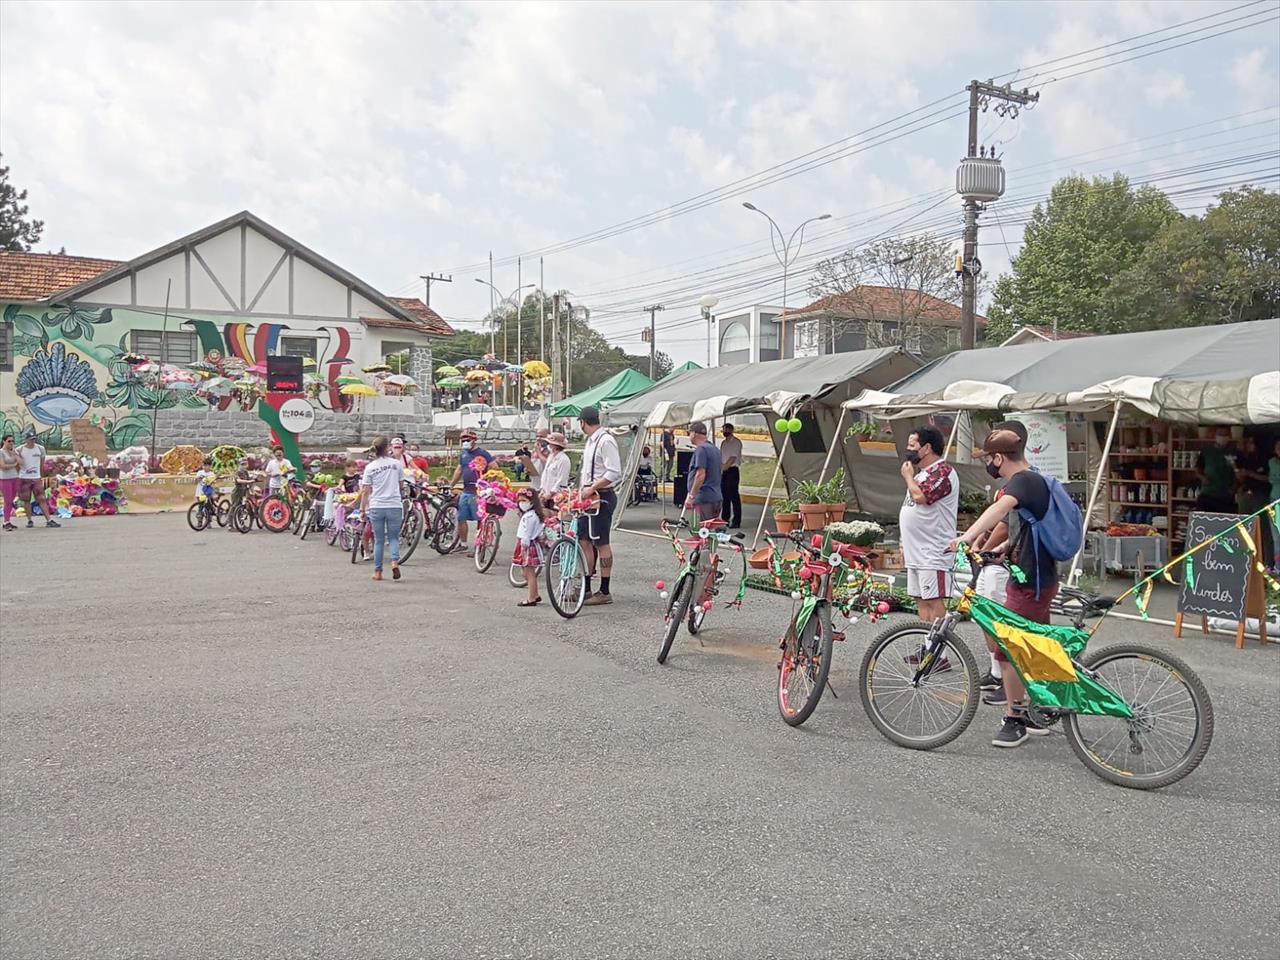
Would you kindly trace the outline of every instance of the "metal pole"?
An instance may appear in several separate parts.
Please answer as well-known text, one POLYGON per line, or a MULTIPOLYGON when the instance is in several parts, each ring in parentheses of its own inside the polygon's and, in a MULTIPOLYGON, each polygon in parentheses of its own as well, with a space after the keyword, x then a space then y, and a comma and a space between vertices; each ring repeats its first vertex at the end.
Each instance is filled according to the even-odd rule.
POLYGON ((820 485, 825 479, 826 473, 835 450, 841 442, 840 430, 847 412, 847 408, 842 407, 832 442, 828 450, 818 481, 820 485))
POLYGON ((955 411, 955 415, 953 421, 953 426, 950 432, 948 440, 942 456, 943 460, 947 458, 954 443, 958 432, 958 428, 962 411, 955 411))
POLYGON ((755 550, 762 532, 766 513, 770 507, 770 503, 786 450, 791 434, 786 432, 775 468, 762 509, 762 514, 752 544, 752 550, 755 550))
POLYGON ((572 337, 574 317, 574 309, 571 304, 566 317, 565 377, 565 385, 566 397, 572 396, 571 378, 572 366, 572 337))
MULTIPOLYGON (((1084 532, 1086 537, 1099 492, 1107 467, 1109 455, 1121 409, 1121 401, 1116 401, 1099 465, 1091 490, 1083 520, 1084 532)), ((1082 539, 1082 547, 1072 559, 1067 583, 1074 586, 1082 572, 1077 566, 1083 547, 1082 539)), ((1089 443, 1086 435, 1086 449, 1089 443)))
POLYGON ((540 299, 540 327, 539 350, 539 359, 545 362, 546 358, 545 343, 545 318, 546 318, 544 258, 540 257, 539 263, 540 267, 539 293, 540 299))
POLYGON ((491 336, 491 345, 490 354, 496 355, 496 332, 494 311, 495 307, 494 300, 494 296, 495 288, 493 284, 493 255, 490 251, 489 259, 490 314, 491 336))
MULTIPOLYGON (((516 317, 517 347, 517 357, 515 363, 523 369, 522 342, 522 307, 523 301, 522 262, 518 256, 517 265, 518 282, 515 307, 516 317)), ((517 409, 523 406, 523 383, 522 378, 518 383, 517 409)), ((507 378, 504 374, 504 386, 507 378)))
POLYGON ((707 323, 706 346, 706 366, 708 369, 713 365, 711 360, 712 354, 711 348, 712 344, 712 316, 710 308, 703 307, 702 310, 704 318, 707 323))
POLYGON ((162 326, 161 354, 157 364, 157 371, 154 377, 154 388, 151 430, 151 447, 149 452, 148 473, 151 473, 151 459, 156 458, 157 421, 161 392, 161 381, 167 348, 167 315, 169 307, 172 280, 170 277, 166 285, 166 295, 162 326))
POLYGON ((550 404, 554 405, 559 396, 561 343, 559 326, 560 306, 561 295, 557 292, 553 297, 552 324, 552 350, 551 354, 552 382, 550 392, 550 404))

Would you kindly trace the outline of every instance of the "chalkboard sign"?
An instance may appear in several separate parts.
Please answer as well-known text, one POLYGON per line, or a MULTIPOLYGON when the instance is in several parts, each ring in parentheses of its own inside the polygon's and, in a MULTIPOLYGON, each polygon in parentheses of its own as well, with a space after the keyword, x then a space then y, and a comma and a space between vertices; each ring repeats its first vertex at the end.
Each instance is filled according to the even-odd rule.
MULTIPOLYGON (((1246 607, 1246 597, 1255 561, 1239 533, 1235 531, 1222 537, 1213 544, 1195 553, 1188 559, 1192 565, 1191 574, 1187 573, 1185 560, 1180 564, 1182 580, 1177 608, 1180 613, 1216 617, 1238 622, 1243 620, 1246 607)), ((1217 534, 1233 528, 1244 519, 1242 515, 1192 512, 1188 519, 1185 548, 1189 550, 1217 534)))
POLYGON ((267 361, 267 392, 296 393, 303 393, 303 361, 301 357, 283 356, 268 356, 267 361))

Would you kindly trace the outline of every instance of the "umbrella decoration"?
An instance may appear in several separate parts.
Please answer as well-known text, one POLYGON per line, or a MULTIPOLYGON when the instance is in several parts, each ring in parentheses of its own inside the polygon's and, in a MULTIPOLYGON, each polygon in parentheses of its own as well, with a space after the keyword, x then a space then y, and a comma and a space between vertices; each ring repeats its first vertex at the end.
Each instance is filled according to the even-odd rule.
POLYGON ((377 392, 373 387, 363 383, 349 383, 341 388, 341 394, 348 396, 374 396, 377 392))
POLYGON ((212 377, 199 386, 199 392, 203 395, 211 397, 219 398, 230 395, 234 387, 233 381, 226 377, 212 377))
POLYGON ((465 388, 467 384, 465 379, 458 377, 447 377, 437 381, 436 387, 446 390, 457 390, 465 388))
POLYGON ((437 378, 444 378, 461 376, 461 370, 455 366, 447 365, 442 365, 436 372, 437 378))
POLYGON ((342 386, 355 384, 359 384, 364 382, 362 378, 350 374, 337 377, 334 382, 342 386))
POLYGON ((410 376, 402 374, 394 374, 386 377, 386 382, 394 384, 403 387, 417 387, 419 383, 410 376))
POLYGON ((303 360, 302 365, 304 369, 309 368, 315 368, 317 364, 315 359, 311 357, 304 357, 303 360))
POLYGON ((490 375, 486 370, 478 369, 474 369, 467 372, 464 379, 469 382, 488 382, 490 379, 490 375))
POLYGON ((384 363, 376 363, 362 368, 364 373, 392 372, 392 368, 388 365, 384 363))
POLYGON ((473 359, 467 359, 458 363, 457 366, 465 370, 477 367, 481 365, 481 362, 473 359))

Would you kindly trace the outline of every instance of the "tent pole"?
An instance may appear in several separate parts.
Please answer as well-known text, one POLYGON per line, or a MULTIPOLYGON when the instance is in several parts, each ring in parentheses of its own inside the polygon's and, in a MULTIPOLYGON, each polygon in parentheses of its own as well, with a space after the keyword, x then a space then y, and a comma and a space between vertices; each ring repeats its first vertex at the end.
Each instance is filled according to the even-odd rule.
POLYGON ((835 450, 840 443, 840 433, 847 410, 842 407, 840 416, 838 420, 832 442, 828 450, 818 481, 819 485, 824 482, 827 470, 829 466, 835 450))
POLYGON ((950 451, 955 442, 962 413, 962 411, 956 411, 953 421, 953 426, 951 431, 942 457, 944 460, 949 457, 950 451))
POLYGON ((763 528, 765 516, 769 508, 772 497, 781 468, 791 434, 789 432, 784 434, 783 444, 779 452, 777 462, 765 500, 762 506, 762 512, 752 544, 751 550, 755 550, 763 528))
MULTIPOLYGON (((1083 521, 1083 535, 1086 536, 1108 462, 1109 454, 1121 409, 1121 403, 1118 399, 1115 404, 1106 439, 1103 447, 1097 472, 1091 488, 1083 521)), ((1081 572, 1078 567, 1079 558, 1083 548, 1083 540, 1081 550, 1073 557, 1069 571, 1068 584, 1075 586, 1081 572)), ((1086 449, 1088 444, 1086 436, 1086 449)))

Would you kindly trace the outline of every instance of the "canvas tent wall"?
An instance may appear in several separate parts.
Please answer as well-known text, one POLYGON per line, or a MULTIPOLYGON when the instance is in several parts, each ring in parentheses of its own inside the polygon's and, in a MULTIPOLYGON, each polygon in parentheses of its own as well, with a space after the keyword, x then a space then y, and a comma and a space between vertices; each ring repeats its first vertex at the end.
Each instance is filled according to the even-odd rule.
MULTIPOLYGON (((889 498, 878 492, 871 493, 869 501, 863 498, 862 480, 873 472, 897 474, 897 462, 889 458, 863 456, 857 444, 842 442, 843 402, 867 390, 882 389, 917 368, 919 362, 898 347, 745 365, 692 370, 663 380, 644 392, 611 407, 605 416, 611 425, 637 424, 646 428, 683 426, 693 421, 722 419, 745 413, 766 413, 775 451, 783 451, 783 436, 772 430, 772 420, 779 416, 799 416, 807 426, 786 446, 781 465, 788 488, 799 480, 818 477, 831 453, 828 475, 840 466, 845 469, 860 507, 873 512, 896 513, 902 491, 889 498)), ((625 504, 634 472, 629 469, 619 492, 620 502, 625 504)), ((881 491, 883 484, 868 484, 868 490, 881 491)), ((615 521, 620 520, 624 510, 619 509, 615 521)))
POLYGON ((644 374, 629 368, 621 371, 599 384, 555 404, 551 409, 551 415, 555 417, 572 417, 577 415, 583 407, 592 406, 599 408, 604 405, 626 399, 652 386, 655 382, 644 374))

